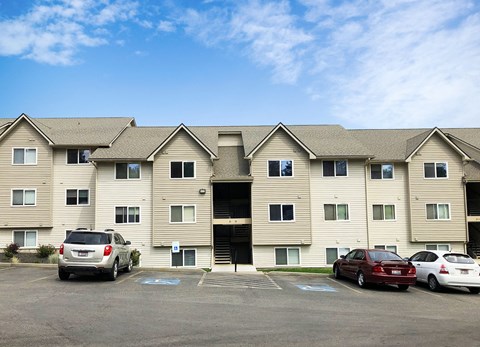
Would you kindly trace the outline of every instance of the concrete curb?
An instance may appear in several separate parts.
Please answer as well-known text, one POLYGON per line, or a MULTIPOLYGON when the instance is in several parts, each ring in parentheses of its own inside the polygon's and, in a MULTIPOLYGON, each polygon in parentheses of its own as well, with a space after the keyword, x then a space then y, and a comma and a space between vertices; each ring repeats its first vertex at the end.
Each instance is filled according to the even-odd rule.
POLYGON ((45 268, 56 268, 57 266, 57 264, 53 264, 37 263, 0 263, 0 267, 26 267, 45 268))

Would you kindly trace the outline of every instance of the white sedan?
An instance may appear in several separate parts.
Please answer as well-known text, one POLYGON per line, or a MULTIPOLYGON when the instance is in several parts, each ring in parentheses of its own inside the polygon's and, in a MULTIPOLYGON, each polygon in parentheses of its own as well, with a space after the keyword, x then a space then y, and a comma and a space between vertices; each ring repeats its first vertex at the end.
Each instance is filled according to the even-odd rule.
POLYGON ((454 253, 446 251, 433 251, 425 250, 415 254, 409 259, 416 268, 417 281, 427 283, 431 291, 436 291, 440 290, 442 286, 457 287, 467 287, 472 294, 478 294, 480 291, 480 267, 469 255, 460 253, 454 253))

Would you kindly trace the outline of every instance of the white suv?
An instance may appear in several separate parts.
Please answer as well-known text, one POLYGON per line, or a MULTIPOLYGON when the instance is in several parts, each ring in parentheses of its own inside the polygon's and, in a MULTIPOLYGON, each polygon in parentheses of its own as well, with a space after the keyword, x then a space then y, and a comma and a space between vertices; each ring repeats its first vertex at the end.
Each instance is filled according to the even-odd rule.
POLYGON ((75 230, 70 233, 64 242, 60 247, 58 265, 58 275, 61 280, 68 280, 70 274, 106 274, 109 280, 115 281, 119 270, 123 269, 127 272, 132 271, 133 263, 131 258, 130 241, 125 241, 120 234, 109 229, 105 231, 85 230, 75 230))

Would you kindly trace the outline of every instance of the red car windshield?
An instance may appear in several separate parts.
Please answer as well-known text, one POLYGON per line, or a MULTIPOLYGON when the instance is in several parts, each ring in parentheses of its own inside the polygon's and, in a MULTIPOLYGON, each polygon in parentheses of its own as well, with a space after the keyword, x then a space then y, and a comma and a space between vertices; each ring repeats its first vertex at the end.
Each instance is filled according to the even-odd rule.
POLYGON ((385 260, 390 261, 402 261, 401 257, 394 253, 381 251, 368 251, 368 254, 371 260, 376 262, 385 261, 385 260))

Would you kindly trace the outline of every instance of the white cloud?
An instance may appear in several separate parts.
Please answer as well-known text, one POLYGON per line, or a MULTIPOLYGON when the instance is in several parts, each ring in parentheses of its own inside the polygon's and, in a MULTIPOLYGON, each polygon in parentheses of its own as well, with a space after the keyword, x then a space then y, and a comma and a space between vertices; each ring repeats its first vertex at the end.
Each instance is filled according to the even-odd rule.
POLYGON ((162 20, 158 23, 157 28, 157 30, 161 32, 175 32, 176 30, 175 24, 173 22, 169 21, 162 20))
POLYGON ((0 20, 0 55, 7 56, 16 55, 39 62, 55 65, 68 65, 76 63, 76 54, 81 47, 92 47, 107 44, 107 38, 108 31, 105 26, 119 21, 123 21, 135 16, 138 3, 124 0, 105 0, 100 2, 92 0, 58 0, 41 2, 25 14, 15 18, 0 20))

